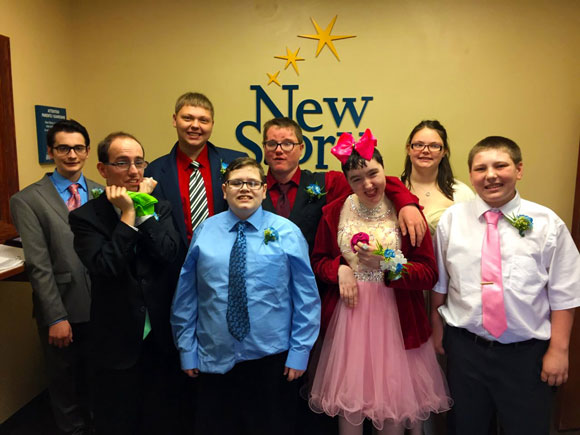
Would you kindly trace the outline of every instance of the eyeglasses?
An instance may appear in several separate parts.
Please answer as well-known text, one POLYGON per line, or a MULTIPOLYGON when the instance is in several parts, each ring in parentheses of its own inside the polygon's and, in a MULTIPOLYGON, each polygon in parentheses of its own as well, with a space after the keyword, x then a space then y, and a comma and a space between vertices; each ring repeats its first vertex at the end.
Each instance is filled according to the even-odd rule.
POLYGON ((253 190, 257 190, 261 188, 264 184, 263 182, 255 180, 249 180, 245 181, 238 179, 233 179, 225 181, 225 184, 233 190, 240 190, 245 184, 249 189, 253 190))
POLYGON ((412 150, 417 151, 421 151, 425 149, 427 147, 429 151, 434 152, 438 152, 442 150, 443 149, 443 145, 436 143, 432 143, 426 144, 418 142, 419 143, 411 143, 410 146, 412 150))
POLYGON ((84 145, 66 146, 68 145, 59 145, 51 147, 53 148, 51 149, 57 153, 55 154, 61 155, 59 156, 64 156, 68 155, 71 151, 72 150, 74 150, 77 155, 83 155, 87 153, 88 146, 84 145))
POLYGON ((148 162, 143 160, 137 160, 132 162, 130 161, 121 161, 109 163, 104 163, 105 165, 112 166, 121 171, 128 171, 133 164, 137 170, 141 170, 146 168, 148 166, 148 162))
POLYGON ((293 150, 294 146, 299 145, 300 145, 300 143, 296 143, 289 141, 285 141, 280 143, 273 140, 262 142, 267 151, 277 151, 275 150, 279 147, 283 150, 281 151, 289 152, 293 150))

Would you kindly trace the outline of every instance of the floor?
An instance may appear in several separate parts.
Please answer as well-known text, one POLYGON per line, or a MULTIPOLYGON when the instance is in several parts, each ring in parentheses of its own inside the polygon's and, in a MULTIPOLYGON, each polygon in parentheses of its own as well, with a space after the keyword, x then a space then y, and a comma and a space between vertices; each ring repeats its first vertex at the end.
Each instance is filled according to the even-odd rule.
MULTIPOLYGON (((0 435, 58 435, 58 431, 54 422, 50 408, 48 393, 45 391, 17 413, 0 426, 0 435)), ((568 431, 560 432, 552 428, 550 435, 580 435, 580 430, 568 431)))

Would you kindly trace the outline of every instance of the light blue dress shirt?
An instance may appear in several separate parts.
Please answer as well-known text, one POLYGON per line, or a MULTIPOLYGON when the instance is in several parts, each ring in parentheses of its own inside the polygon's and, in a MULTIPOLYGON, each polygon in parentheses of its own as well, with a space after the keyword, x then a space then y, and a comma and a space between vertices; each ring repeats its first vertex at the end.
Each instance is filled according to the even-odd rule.
POLYGON ((289 350, 285 366, 298 370, 305 370, 310 351, 319 333, 320 315, 320 300, 314 276, 310 264, 307 244, 299 228, 287 219, 266 211, 260 207, 247 221, 246 235, 247 243, 247 279, 246 283, 250 324, 250 333, 239 343, 229 332, 226 319, 228 292, 229 257, 236 237, 235 224, 240 220, 229 210, 209 218, 195 230, 185 262, 182 268, 172 307, 171 320, 175 343, 180 353, 182 369, 199 369, 203 372, 214 373, 226 373, 238 362, 257 359, 289 350), (271 227, 278 232, 277 240, 265 243, 264 231, 271 227))
POLYGON ((71 196, 71 194, 68 190, 69 185, 77 183, 80 184, 80 188, 78 190, 81 200, 81 205, 84 205, 88 200, 88 191, 87 184, 85 178, 82 173, 77 182, 73 182, 68 179, 64 177, 55 170, 50 177, 51 180, 60 196, 66 204, 71 196))

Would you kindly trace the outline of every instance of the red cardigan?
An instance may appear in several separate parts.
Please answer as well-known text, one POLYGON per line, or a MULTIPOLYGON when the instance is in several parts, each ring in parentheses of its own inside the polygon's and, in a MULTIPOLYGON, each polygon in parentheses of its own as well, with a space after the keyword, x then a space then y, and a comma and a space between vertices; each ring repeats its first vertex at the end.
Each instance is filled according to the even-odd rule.
MULTIPOLYGON (((408 273, 403 274, 401 278, 388 284, 395 292, 402 333, 406 349, 416 348, 428 340, 431 334, 431 330, 424 306, 423 289, 431 289, 437 281, 438 277, 437 268, 430 235, 427 231, 420 247, 412 247, 408 235, 402 238, 402 252, 409 262, 407 269, 408 273)), ((311 259, 314 272, 318 279, 328 284, 326 291, 322 295, 321 329, 324 331, 328 325, 340 296, 338 285, 338 269, 341 264, 347 264, 342 256, 337 240, 337 235, 340 212, 348 195, 344 195, 324 207, 322 216, 317 232, 311 259)))

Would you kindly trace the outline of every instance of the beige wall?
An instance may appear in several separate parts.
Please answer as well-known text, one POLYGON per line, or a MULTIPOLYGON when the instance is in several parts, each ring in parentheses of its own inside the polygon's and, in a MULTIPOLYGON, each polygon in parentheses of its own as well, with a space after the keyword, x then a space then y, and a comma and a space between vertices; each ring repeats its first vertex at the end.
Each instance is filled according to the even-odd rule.
MULTIPOLYGON (((94 144, 110 131, 124 129, 137 135, 146 147, 149 160, 166 152, 176 138, 170 121, 175 98, 185 90, 199 90, 209 95, 217 108, 213 142, 219 145, 242 149, 235 137, 235 127, 244 120, 256 120, 255 94, 248 87, 259 83, 286 115, 287 93, 274 85, 266 86, 266 73, 280 70, 281 84, 298 84, 294 107, 307 97, 322 102, 323 97, 374 97, 358 129, 349 118, 339 130, 362 130, 369 126, 377 136, 391 174, 401 173, 404 141, 413 125, 425 118, 439 118, 448 129, 452 150, 452 163, 460 180, 469 181, 465 162, 468 149, 485 135, 500 134, 516 140, 524 150, 525 176, 519 187, 524 197, 551 206, 570 226, 580 128, 580 66, 577 49, 580 45, 580 8, 576 1, 366 1, 365 6, 349 1, 288 2, 264 1, 167 2, 145 1, 51 1, 26 0, 18 2, 1 1, 0 32, 11 37, 18 150, 21 187, 35 180, 47 168, 37 164, 33 105, 40 104, 67 107, 69 115, 88 125, 94 144), (342 61, 338 62, 326 47, 315 59, 316 42, 295 36, 315 33, 310 16, 324 29, 335 15, 339 15, 332 34, 355 34, 356 38, 334 42, 342 61), (285 53, 285 47, 300 49, 300 77, 290 69, 283 71, 284 61, 272 58, 285 53)), ((311 124, 323 124, 326 137, 338 131, 324 104, 325 113, 307 118, 311 124)), ((98 179, 93 154, 86 173, 98 179)), ((327 151, 325 160, 333 170, 339 167, 327 151)), ((259 133, 246 130, 253 140, 259 142, 259 133)), ((304 166, 314 168, 314 157, 304 166)), ((262 121, 271 115, 265 110, 262 121)))

